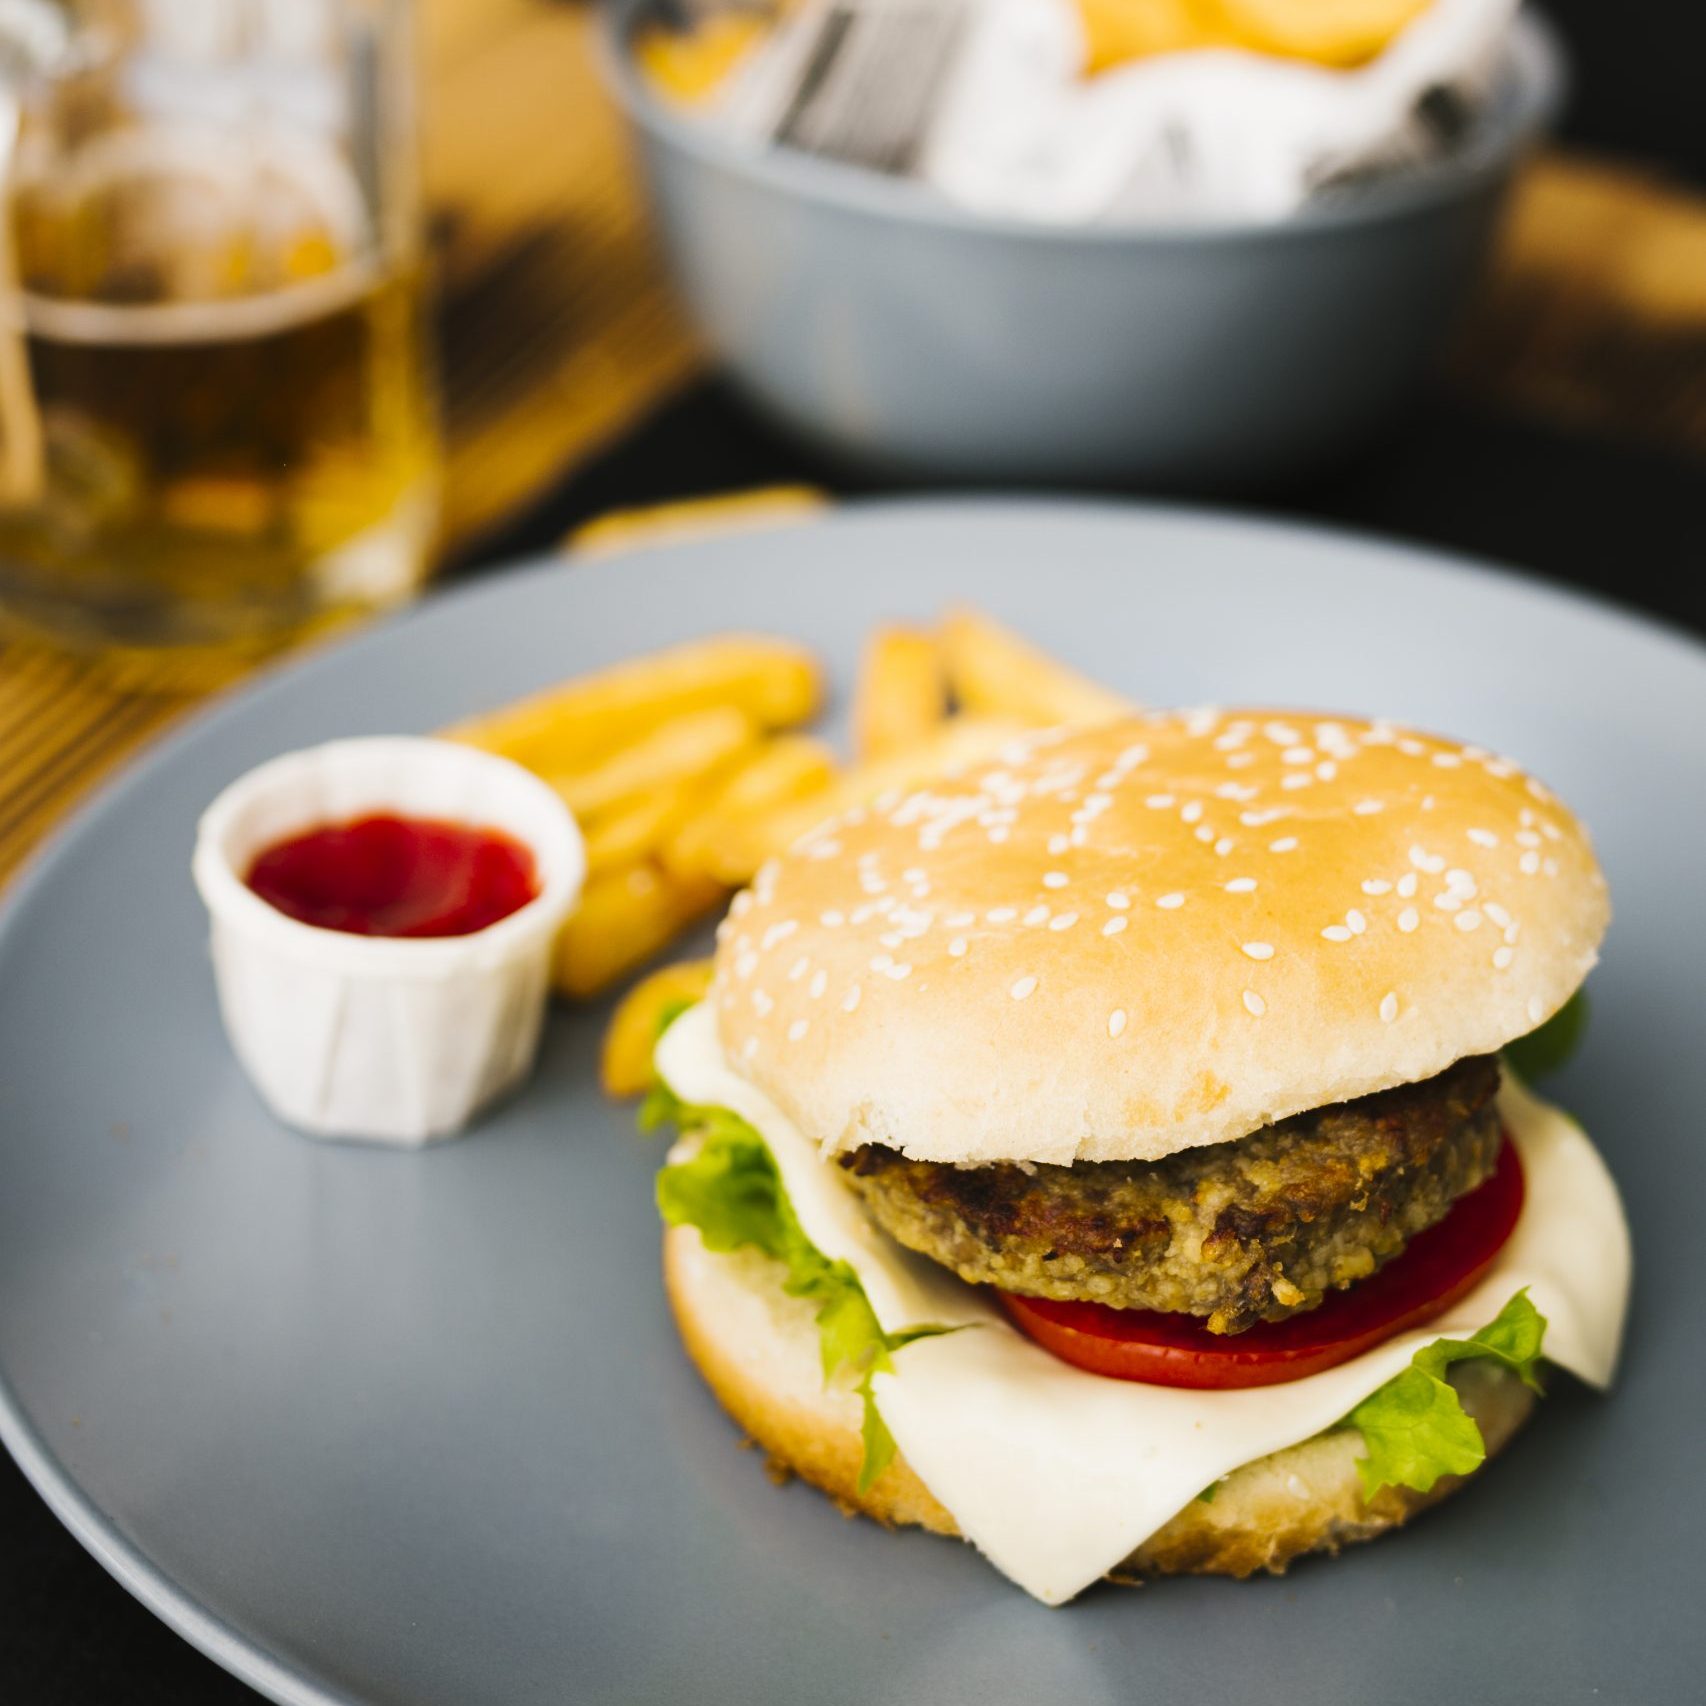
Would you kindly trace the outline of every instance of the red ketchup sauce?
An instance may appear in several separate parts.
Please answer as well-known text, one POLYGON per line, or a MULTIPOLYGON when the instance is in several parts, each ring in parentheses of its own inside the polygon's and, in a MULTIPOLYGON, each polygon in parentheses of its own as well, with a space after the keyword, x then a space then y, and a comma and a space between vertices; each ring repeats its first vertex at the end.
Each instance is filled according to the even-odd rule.
POLYGON ((250 889, 279 912, 311 926, 358 935, 409 938, 462 936, 477 932, 520 910, 540 892, 532 850, 499 830, 446 821, 376 814, 345 822, 322 825, 279 841, 258 854, 245 879, 250 889))

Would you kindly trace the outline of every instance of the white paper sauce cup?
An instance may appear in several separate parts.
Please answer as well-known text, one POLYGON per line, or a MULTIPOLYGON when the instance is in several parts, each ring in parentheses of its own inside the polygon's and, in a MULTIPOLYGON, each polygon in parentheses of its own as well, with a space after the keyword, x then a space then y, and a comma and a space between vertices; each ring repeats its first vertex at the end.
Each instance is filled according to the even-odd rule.
POLYGON ((582 838, 571 814, 551 788, 517 765, 471 748, 432 739, 387 737, 339 741, 277 758, 230 784, 206 810, 199 825, 192 872, 211 917, 211 946, 222 1018, 236 1054, 265 1101, 281 1121, 314 1135, 417 1145, 455 1135, 486 1104, 519 1082, 531 1068, 545 1010, 552 939, 578 897, 586 868, 582 838), (294 834, 375 813, 451 821, 502 832, 532 850, 540 892, 517 912, 469 935, 427 938, 370 938, 295 921, 260 898, 244 881, 258 853, 294 834))

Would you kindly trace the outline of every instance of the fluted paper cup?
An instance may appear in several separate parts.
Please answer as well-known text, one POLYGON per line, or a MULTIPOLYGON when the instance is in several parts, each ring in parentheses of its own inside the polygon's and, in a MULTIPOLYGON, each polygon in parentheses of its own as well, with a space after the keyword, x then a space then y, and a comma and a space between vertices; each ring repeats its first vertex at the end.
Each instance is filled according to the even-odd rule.
POLYGON ((443 740, 386 737, 340 741, 279 757, 242 777, 220 794, 200 819, 193 873, 211 918, 211 947, 221 1013, 234 1050, 263 1099, 283 1122, 317 1136, 417 1145, 458 1134, 481 1108, 526 1077, 534 1058, 545 1008, 552 940, 579 895, 586 863, 577 823, 557 795, 538 778, 506 760, 443 740), (503 832, 531 849, 540 892, 517 912, 469 935, 431 938, 372 938, 310 926, 280 913, 247 886, 245 876, 259 852, 295 833, 373 813, 448 820, 503 832))

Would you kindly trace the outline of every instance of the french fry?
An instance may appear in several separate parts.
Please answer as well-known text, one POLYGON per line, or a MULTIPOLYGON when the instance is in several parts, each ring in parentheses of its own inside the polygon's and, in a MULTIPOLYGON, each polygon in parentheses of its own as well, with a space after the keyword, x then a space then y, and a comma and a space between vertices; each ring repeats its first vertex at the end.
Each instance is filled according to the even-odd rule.
POLYGON ((446 736, 504 756, 544 774, 582 769, 676 717, 717 705, 739 709, 763 729, 791 727, 812 717, 822 695, 821 671, 811 652, 793 642, 767 636, 731 634, 691 642, 615 665, 449 728, 446 736))
POLYGON ((1216 0, 1224 26, 1232 32, 1238 44, 1265 54, 1299 59, 1346 69, 1363 64, 1380 53, 1394 37, 1428 7, 1428 0, 1329 0, 1301 6, 1294 0, 1216 0))
POLYGON ((601 1081, 606 1094, 616 1099, 643 1094, 654 1081, 652 1056, 660 1030, 672 1009, 699 1001, 705 993, 712 977, 713 961, 704 959, 670 963, 640 980, 621 998, 606 1030, 601 1053, 601 1081))
POLYGON ((546 775, 546 779, 577 816, 586 821, 718 772, 757 742, 758 727, 747 713, 732 706, 718 706, 687 713, 664 723, 588 769, 546 775))
POLYGON ((703 786, 689 786, 677 789, 662 790, 594 818, 584 830, 588 878, 598 876, 653 856, 661 849, 696 799, 702 800, 709 791, 703 786))
POLYGON ((937 643, 929 632, 901 626, 884 626, 873 631, 865 643, 855 690, 852 715, 854 756, 862 763, 914 745, 947 718, 947 690, 937 643))
POLYGON ((637 62, 662 96, 685 105, 699 105, 711 99, 743 58, 764 35, 765 24, 757 14, 728 12, 708 15, 694 31, 685 34, 653 24, 636 34, 634 51, 637 62))
POLYGON ((654 863, 646 862, 600 876, 586 885, 577 908, 558 935, 553 954, 552 985, 559 993, 579 1000, 597 994, 646 961, 721 899, 725 889, 704 879, 674 877, 654 863))
POLYGON ((1238 38, 1217 16, 1214 8, 1191 0, 1076 0, 1086 46, 1085 75, 1093 76, 1134 59, 1168 53, 1236 45, 1238 38))
POLYGON ((680 876, 696 875, 735 886, 750 873, 737 868, 731 873, 722 868, 718 850, 739 832, 737 827, 755 816, 824 788, 835 774, 837 761, 825 743, 803 734, 772 737, 741 762, 698 808, 686 812, 660 854, 665 867, 680 876))
POLYGON ((731 886, 749 880, 765 859, 784 850, 823 820, 892 791, 916 788, 953 767, 986 759, 1030 726, 1011 718, 961 716, 949 719, 913 748, 842 772, 825 787, 775 807, 730 820, 718 826, 718 837, 701 867, 731 886))
POLYGON ((1109 720, 1135 709, 1130 701, 1064 665, 1008 629, 976 611, 964 608, 949 612, 942 622, 941 637, 949 684, 964 711, 1016 717, 1034 724, 1095 723, 1109 720))

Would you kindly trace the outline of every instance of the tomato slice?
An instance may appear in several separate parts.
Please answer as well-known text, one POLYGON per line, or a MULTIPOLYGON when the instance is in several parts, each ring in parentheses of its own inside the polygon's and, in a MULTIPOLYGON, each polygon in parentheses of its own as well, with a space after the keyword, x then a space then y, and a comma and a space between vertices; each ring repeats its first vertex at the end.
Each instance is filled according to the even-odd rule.
POLYGON ((1485 1275, 1517 1224, 1525 1194, 1523 1171, 1514 1145, 1507 1137, 1493 1174, 1374 1275, 1328 1297, 1317 1309, 1274 1323, 1262 1323, 1238 1335, 1215 1335, 1194 1316, 996 1293, 1019 1329, 1064 1361, 1097 1374, 1164 1386, 1204 1389, 1243 1388, 1285 1383, 1341 1364, 1390 1337, 1435 1318, 1470 1291, 1485 1275))

